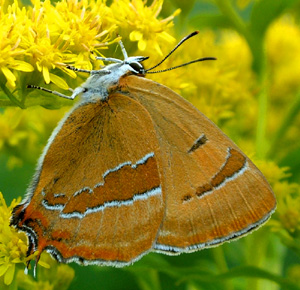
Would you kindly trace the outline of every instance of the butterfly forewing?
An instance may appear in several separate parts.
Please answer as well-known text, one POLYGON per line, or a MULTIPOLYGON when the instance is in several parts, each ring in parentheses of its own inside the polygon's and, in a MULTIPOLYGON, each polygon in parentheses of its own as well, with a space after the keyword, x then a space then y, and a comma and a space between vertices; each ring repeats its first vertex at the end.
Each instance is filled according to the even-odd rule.
POLYGON ((140 102, 149 113, 153 122, 159 144, 161 159, 160 167, 162 172, 163 190, 166 197, 165 202, 165 215, 154 249, 161 252, 176 253, 193 251, 204 247, 211 246, 242 235, 266 221, 275 208, 276 202, 271 189, 262 174, 228 137, 208 119, 189 103, 169 89, 152 81, 134 76, 130 76, 120 80, 120 89, 123 93, 140 102))
POLYGON ((40 163, 40 167, 30 194, 31 198, 30 203, 15 209, 14 218, 17 226, 29 234, 32 245, 31 250, 48 250, 60 261, 66 262, 75 261, 87 264, 94 263, 121 266, 133 261, 150 250, 155 242, 157 233, 163 217, 163 200, 161 178, 158 170, 160 161, 159 145, 150 115, 138 102, 123 95, 114 94, 105 102, 88 103, 77 106, 61 124, 60 130, 51 137, 51 141, 40 163))

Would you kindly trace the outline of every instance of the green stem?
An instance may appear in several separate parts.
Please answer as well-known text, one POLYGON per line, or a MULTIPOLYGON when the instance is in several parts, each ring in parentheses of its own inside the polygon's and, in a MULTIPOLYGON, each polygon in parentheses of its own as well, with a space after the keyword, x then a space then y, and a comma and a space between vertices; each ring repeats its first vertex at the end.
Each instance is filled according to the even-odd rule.
POLYGON ((263 35, 254 35, 251 31, 245 24, 241 17, 238 14, 232 5, 231 0, 214 0, 219 9, 222 13, 230 22, 234 28, 240 35, 244 37, 247 42, 252 54, 253 58, 253 68, 260 78, 260 74, 261 75, 265 65, 265 60, 264 55, 265 55, 263 47, 263 35))
POLYGON ((47 108, 56 109, 60 108, 64 106, 68 106, 72 105, 73 100, 58 100, 56 103, 56 99, 52 98, 48 98, 44 97, 46 98, 30 98, 26 99, 26 106, 25 105, 21 103, 17 104, 8 99, 0 99, 0 108, 11 107, 15 107, 17 106, 23 108, 25 107, 28 108, 34 106, 41 106, 47 108), (18 105, 21 104, 23 105, 18 105))
POLYGON ((215 2, 218 7, 223 14, 225 16, 226 16, 231 23, 239 33, 246 37, 248 34, 246 27, 243 21, 239 16, 234 9, 231 4, 231 1, 227 0, 215 0, 215 2))
POLYGON ((145 271, 142 272, 144 273, 139 272, 135 273, 136 275, 137 282, 142 290, 160 290, 161 288, 159 275, 157 270, 152 269, 148 269, 145 271))
POLYGON ((258 97, 258 102, 259 106, 258 113, 257 129, 256 136, 256 145, 257 155, 261 158, 265 156, 266 148, 266 139, 265 135, 266 131, 266 124, 267 102, 267 91, 265 85, 266 72, 265 70, 266 66, 265 64, 266 60, 265 55, 263 48, 263 37, 258 38, 251 34, 251 30, 250 32, 245 25, 245 24, 241 18, 232 6, 231 1, 227 0, 215 0, 215 2, 218 7, 223 14, 223 15, 227 17, 233 26, 246 40, 248 44, 252 54, 253 58, 253 67, 257 74, 258 80, 261 85, 262 90, 258 97))
MULTIPOLYGON (((213 248, 212 251, 213 256, 216 263, 216 265, 219 271, 219 273, 225 273, 229 271, 227 264, 224 252, 224 247, 220 246, 219 247, 213 248)), ((224 281, 223 289, 225 290, 229 290, 233 289, 233 285, 232 285, 231 281, 227 280, 229 281, 224 281)))
POLYGON ((1 108, 10 107, 16 107, 16 104, 14 103, 9 99, 0 99, 0 106, 1 108))
POLYGON ((268 104, 267 95, 267 90, 265 85, 263 81, 262 80, 261 87, 261 91, 258 97, 258 117, 257 121, 256 140, 256 153, 258 158, 262 159, 265 157, 266 153, 267 142, 266 139, 266 128, 267 102, 268 104))
MULTIPOLYGON (((259 267, 258 268, 262 266, 263 268, 266 257, 266 251, 268 239, 267 238, 266 232, 263 230, 259 232, 255 232, 248 236, 248 237, 245 241, 247 250, 246 261, 246 265, 250 265, 252 266, 259 267)), ((247 284, 246 289, 257 290, 259 289, 259 285, 260 281, 257 279, 247 279, 247 284)))
POLYGON ((218 246, 220 247, 213 248, 212 251, 214 259, 218 268, 219 272, 227 272, 228 270, 228 268, 226 260, 224 253, 223 247, 222 246, 218 246))
POLYGON ((278 144, 280 144, 280 139, 281 141, 284 137, 284 136, 295 119, 298 115, 300 111, 300 92, 299 92, 296 97, 296 98, 288 110, 288 112, 282 122, 280 127, 277 132, 272 141, 267 155, 270 159, 271 158, 275 155, 276 151, 278 148, 278 144))
POLYGON ((12 103, 13 104, 19 107, 24 109, 24 104, 21 103, 10 91, 3 82, 0 81, 0 86, 2 90, 6 95, 12 103))

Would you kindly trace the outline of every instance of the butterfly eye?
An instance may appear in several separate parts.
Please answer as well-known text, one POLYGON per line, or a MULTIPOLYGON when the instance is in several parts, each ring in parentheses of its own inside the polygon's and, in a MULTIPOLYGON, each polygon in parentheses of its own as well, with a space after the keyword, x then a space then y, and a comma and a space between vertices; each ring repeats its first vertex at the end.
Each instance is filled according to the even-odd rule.
POLYGON ((138 73, 139 73, 143 74, 144 72, 144 68, 142 64, 137 62, 134 62, 129 64, 131 67, 133 69, 138 73))

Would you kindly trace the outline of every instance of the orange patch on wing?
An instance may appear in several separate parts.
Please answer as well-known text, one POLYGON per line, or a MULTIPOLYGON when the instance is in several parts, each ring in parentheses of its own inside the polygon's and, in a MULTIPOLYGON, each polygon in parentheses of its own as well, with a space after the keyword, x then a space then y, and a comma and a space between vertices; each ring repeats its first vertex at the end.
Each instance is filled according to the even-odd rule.
POLYGON ((226 179, 231 177, 235 174, 239 172, 245 165, 246 161, 246 157, 236 150, 232 148, 230 148, 229 152, 229 156, 220 171, 212 178, 211 182, 200 186, 197 188, 196 193, 197 196, 201 196, 207 192, 212 190, 220 185, 224 182, 226 181, 226 179))
POLYGON ((155 157, 150 157, 144 164, 140 164, 135 168, 129 165, 126 165, 115 171, 110 172, 104 179, 104 184, 95 187, 92 192, 85 190, 77 195, 73 196, 67 204, 63 211, 64 214, 75 212, 84 213, 89 208, 95 208, 110 202, 131 200, 136 195, 144 193, 160 186, 160 180, 156 165, 155 157))

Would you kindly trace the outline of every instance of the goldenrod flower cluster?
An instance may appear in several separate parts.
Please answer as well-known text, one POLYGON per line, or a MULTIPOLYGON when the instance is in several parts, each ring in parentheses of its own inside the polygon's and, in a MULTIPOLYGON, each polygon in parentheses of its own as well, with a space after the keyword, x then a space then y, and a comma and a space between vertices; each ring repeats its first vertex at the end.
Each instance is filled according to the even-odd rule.
POLYGON ((12 281, 15 274, 16 267, 23 263, 23 267, 25 266, 27 261, 33 258, 32 256, 26 257, 27 248, 28 248, 26 235, 22 232, 18 232, 13 228, 9 226, 9 223, 12 209, 20 202, 20 199, 14 200, 8 208, 1 192, 0 195, 0 289, 2 285, 9 285, 12 281))
POLYGON ((53 5, 50 0, 43 1, 34 0, 32 7, 23 7, 15 0, 12 5, 2 4, 0 24, 1 31, 0 40, 1 49, 0 70, 5 77, 10 88, 16 88, 16 71, 31 72, 35 70, 41 73, 46 84, 52 82, 61 88, 68 89, 68 85, 58 73, 49 72, 56 68, 72 77, 76 76, 74 72, 65 68, 66 63, 91 69, 91 59, 92 53, 98 54, 109 45, 119 39, 117 35, 121 32, 132 35, 131 40, 138 41, 140 49, 145 49, 149 40, 159 52, 161 43, 175 40, 166 32, 172 24, 173 15, 166 19, 158 20, 157 18, 162 6, 162 0, 156 0, 148 7, 141 1, 130 1, 116 0, 109 8, 103 0, 85 0, 81 1, 71 0, 64 0, 53 5))

